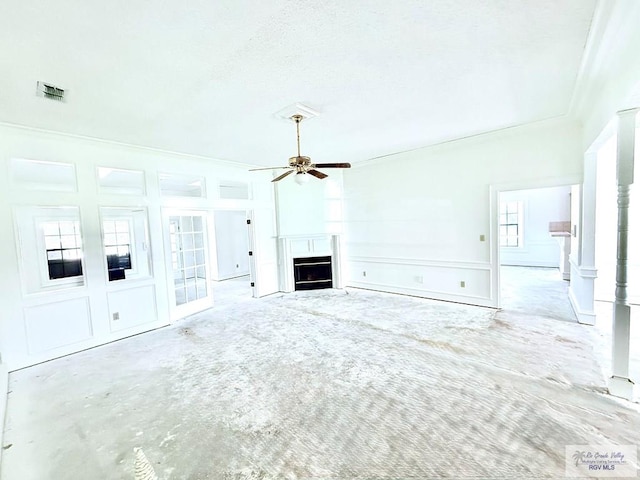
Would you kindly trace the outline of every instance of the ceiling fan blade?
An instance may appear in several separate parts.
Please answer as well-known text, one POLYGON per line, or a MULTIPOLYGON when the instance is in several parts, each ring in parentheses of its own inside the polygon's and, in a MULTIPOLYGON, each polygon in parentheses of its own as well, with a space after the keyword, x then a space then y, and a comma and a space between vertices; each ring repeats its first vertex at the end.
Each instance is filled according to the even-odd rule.
POLYGON ((268 170, 279 169, 291 168, 287 166, 284 167, 274 167, 258 168, 248 170, 251 171, 268 170))
POLYGON ((317 178, 322 179, 327 178, 325 177, 329 176, 317 170, 311 169, 312 170, 308 170, 307 173, 317 178))
POLYGON ((351 164, 349 163, 325 163, 323 164, 314 164, 313 167, 318 168, 351 168, 351 164))
POLYGON ((272 182, 276 182, 282 179, 290 174, 294 172, 294 170, 292 169, 288 171, 272 180, 272 182))

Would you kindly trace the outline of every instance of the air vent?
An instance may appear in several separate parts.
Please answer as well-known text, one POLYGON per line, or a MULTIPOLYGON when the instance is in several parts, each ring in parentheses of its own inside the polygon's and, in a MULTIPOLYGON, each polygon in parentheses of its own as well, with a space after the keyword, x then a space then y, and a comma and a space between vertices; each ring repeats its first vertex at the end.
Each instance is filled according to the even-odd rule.
POLYGON ((44 82, 38 81, 37 84, 37 95, 46 98, 62 102, 64 102, 65 90, 61 88, 44 82))

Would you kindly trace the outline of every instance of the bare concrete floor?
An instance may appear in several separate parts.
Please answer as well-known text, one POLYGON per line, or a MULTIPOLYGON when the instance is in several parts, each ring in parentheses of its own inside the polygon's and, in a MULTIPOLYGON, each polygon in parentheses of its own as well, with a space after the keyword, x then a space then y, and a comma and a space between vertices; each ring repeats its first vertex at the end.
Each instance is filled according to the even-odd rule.
POLYGON ((640 405, 608 397, 594 329, 551 316, 508 308, 501 311, 352 289, 299 292, 256 300, 239 293, 244 287, 237 288, 238 301, 219 301, 215 308, 159 330, 11 374, 3 461, 0 476, 2 480, 133 479, 133 447, 142 447, 161 479, 214 479, 323 478, 339 479, 446 478, 563 478, 565 471, 565 445, 640 445, 640 405))

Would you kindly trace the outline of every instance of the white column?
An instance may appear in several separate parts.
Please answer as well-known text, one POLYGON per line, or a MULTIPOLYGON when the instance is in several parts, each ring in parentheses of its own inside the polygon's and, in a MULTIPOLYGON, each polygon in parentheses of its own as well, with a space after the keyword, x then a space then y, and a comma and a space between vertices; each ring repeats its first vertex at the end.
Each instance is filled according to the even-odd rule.
POLYGON ((595 264, 596 194, 597 170, 597 150, 586 152, 584 159, 584 175, 582 187, 578 188, 572 187, 572 207, 577 200, 580 207, 578 213, 572 208, 572 227, 570 263, 571 269, 569 295, 571 303, 579 323, 590 325, 595 325, 596 315, 594 309, 594 284, 597 272, 595 264))
POLYGON ((635 128, 637 109, 618 112, 617 157, 618 216, 616 283, 615 300, 613 310, 612 375, 609 381, 609 390, 612 395, 622 397, 630 400, 633 396, 634 383, 629 377, 630 316, 630 306, 627 299, 628 228, 629 194, 630 186, 633 182, 635 128))

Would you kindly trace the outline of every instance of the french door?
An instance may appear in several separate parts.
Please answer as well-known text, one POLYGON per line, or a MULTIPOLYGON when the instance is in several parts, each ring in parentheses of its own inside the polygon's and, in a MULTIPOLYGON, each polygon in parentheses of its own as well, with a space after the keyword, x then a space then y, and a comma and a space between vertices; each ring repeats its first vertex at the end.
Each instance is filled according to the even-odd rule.
POLYGON ((168 254, 167 260, 170 309, 171 320, 176 320, 212 307, 212 294, 210 282, 210 270, 208 241, 210 224, 208 214, 202 211, 176 210, 166 210, 165 215, 165 250, 168 254))

